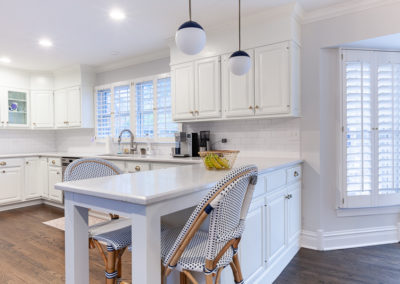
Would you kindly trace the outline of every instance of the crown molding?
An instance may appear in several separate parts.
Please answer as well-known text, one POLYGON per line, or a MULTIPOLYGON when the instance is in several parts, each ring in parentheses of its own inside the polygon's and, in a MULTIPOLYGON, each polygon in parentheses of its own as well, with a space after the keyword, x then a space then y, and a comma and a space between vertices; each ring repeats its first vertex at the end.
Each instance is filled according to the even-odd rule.
POLYGON ((356 0, 352 0, 328 6, 322 8, 309 11, 304 13, 302 24, 307 24, 319 21, 336 17, 344 15, 349 14, 355 13, 379 7, 397 3, 400 3, 400 0, 366 0, 362 1, 356 0))
POLYGON ((152 61, 169 57, 169 50, 168 48, 164 48, 155 52, 150 53, 132 57, 117 61, 118 62, 110 62, 112 63, 96 66, 94 70, 95 72, 96 73, 100 73, 114 70, 130 66, 152 61))

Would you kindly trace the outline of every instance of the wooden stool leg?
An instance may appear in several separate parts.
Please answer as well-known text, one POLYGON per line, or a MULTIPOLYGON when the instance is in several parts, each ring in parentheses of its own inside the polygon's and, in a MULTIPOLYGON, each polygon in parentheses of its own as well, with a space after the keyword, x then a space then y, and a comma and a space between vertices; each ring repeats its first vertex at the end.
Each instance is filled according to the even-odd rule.
POLYGON ((239 278, 237 282, 242 282, 243 280, 243 278, 240 265, 239 261, 238 256, 236 253, 233 257, 233 262, 236 268, 237 274, 238 274, 238 278, 239 278))
POLYGON ((112 247, 108 246, 107 249, 107 255, 106 274, 106 284, 115 284, 116 282, 116 280, 117 274, 115 270, 116 254, 117 253, 112 247))
POLYGON ((181 271, 180 274, 180 284, 187 284, 187 278, 184 272, 181 271))
POLYGON ((205 276, 206 280, 206 284, 213 284, 213 278, 212 274, 206 274, 205 276))
POLYGON ((119 249, 117 252, 117 254, 119 254, 118 260, 117 262, 117 266, 118 276, 116 277, 121 278, 122 276, 122 253, 119 249))
POLYGON ((240 277, 238 273, 237 269, 234 263, 233 264, 233 260, 230 264, 232 272, 234 277, 234 281, 237 283, 240 283, 240 277))

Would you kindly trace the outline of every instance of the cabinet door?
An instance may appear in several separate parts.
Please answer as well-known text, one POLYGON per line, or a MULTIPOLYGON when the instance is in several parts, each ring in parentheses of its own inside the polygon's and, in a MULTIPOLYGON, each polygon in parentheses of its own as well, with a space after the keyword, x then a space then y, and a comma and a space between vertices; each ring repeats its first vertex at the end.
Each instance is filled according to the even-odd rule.
POLYGON ((132 162, 127 162, 126 167, 127 165, 127 170, 129 173, 133 173, 142 171, 146 171, 150 170, 150 163, 146 163, 132 162))
POLYGON ((40 177, 42 182, 41 183, 41 196, 48 198, 49 196, 49 188, 48 184, 49 180, 48 173, 48 162, 47 158, 40 158, 40 177))
POLYGON ((77 127, 81 126, 81 95, 80 88, 77 87, 75 88, 68 89, 67 94, 67 116, 68 126, 71 127, 77 127))
POLYGON ((62 202, 62 195, 63 197, 62 191, 58 190, 55 189, 54 186, 57 182, 58 183, 62 181, 62 171, 61 167, 55 167, 49 166, 48 169, 48 190, 49 196, 48 194, 49 199, 54 200, 52 201, 62 202))
POLYGON ((38 158, 29 158, 25 159, 25 188, 24 192, 25 194, 24 198, 27 199, 38 198, 41 196, 42 190, 42 184, 43 178, 41 174, 41 166, 40 159, 38 158))
POLYGON ((262 47, 255 49, 255 102, 256 108, 255 115, 267 115, 288 114, 290 110, 290 79, 289 56, 289 43, 286 42, 262 47))
POLYGON ((177 121, 182 120, 195 120, 194 107, 194 80, 193 63, 185 63, 173 66, 172 65, 171 72, 172 101, 172 109, 173 119, 177 121))
POLYGON ((264 209, 265 199, 262 197, 252 202, 246 220, 246 228, 243 234, 240 244, 240 252, 239 257, 240 257, 243 276, 246 283, 252 283, 256 279, 258 274, 262 273, 265 263, 265 216, 264 209))
POLYGON ((216 57, 208 58, 195 61, 195 113, 197 118, 216 118, 221 117, 221 103, 220 80, 220 61, 218 56, 216 57))
POLYGON ((285 248, 286 238, 285 234, 286 232, 286 199, 285 194, 286 190, 282 190, 272 195, 267 197, 267 208, 266 217, 267 231, 266 235, 267 247, 267 263, 273 262, 280 254, 285 248))
POLYGON ((252 66, 249 71, 246 75, 240 76, 235 75, 230 71, 229 64, 229 59, 230 55, 223 56, 222 63, 222 86, 223 108, 223 113, 224 117, 233 117, 254 116, 254 52, 251 50, 247 50, 247 51, 251 58, 252 62, 252 66))
POLYGON ((18 90, 15 89, 11 90, 7 90, 7 95, 6 104, 8 112, 6 122, 6 126, 11 127, 27 127, 29 123, 29 100, 28 91, 22 90, 18 90))
POLYGON ((287 216, 287 222, 288 226, 287 230, 288 234, 288 243, 290 243, 298 237, 300 233, 301 227, 301 183, 296 183, 288 188, 288 192, 287 207, 288 211, 287 216))
POLYGON ((64 128, 68 127, 67 103, 67 90, 59 90, 54 92, 54 108, 55 126, 58 128, 64 128))
POLYGON ((31 96, 31 103, 32 125, 35 128, 50 128, 54 127, 54 112, 53 91, 32 91, 31 96))
POLYGON ((1 183, 0 192, 0 204, 2 204, 20 201, 22 198, 23 181, 22 170, 22 166, 14 167, 0 169, 0 185, 1 183))

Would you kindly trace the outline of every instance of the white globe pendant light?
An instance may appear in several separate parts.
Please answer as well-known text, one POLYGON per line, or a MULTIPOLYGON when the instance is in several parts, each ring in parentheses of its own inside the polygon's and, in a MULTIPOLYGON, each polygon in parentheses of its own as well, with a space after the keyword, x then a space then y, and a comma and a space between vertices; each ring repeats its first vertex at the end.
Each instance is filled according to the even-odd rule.
POLYGON ((175 36, 175 41, 178 48, 184 53, 189 55, 193 55, 197 54, 204 48, 206 41, 206 35, 202 27, 196 22, 191 20, 191 0, 189 0, 189 20, 181 25, 178 29, 175 36))
POLYGON ((236 75, 240 76, 245 74, 250 70, 251 64, 251 60, 249 54, 244 51, 241 50, 241 0, 239 0, 239 50, 235 52, 230 56, 229 60, 229 64, 231 72, 236 75))

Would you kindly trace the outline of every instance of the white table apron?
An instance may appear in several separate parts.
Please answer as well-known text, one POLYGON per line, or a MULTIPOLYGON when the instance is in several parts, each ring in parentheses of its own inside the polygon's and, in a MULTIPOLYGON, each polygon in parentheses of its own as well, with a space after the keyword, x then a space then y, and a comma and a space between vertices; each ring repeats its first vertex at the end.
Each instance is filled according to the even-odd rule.
POLYGON ((161 240, 160 236, 161 228, 161 216, 176 212, 197 205, 209 189, 204 189, 178 197, 147 205, 144 205, 81 194, 65 191, 65 254, 66 284, 85 284, 89 283, 89 264, 88 241, 88 209, 110 212, 131 218, 132 222, 132 283, 150 284, 161 283, 161 270, 160 263, 161 240))

